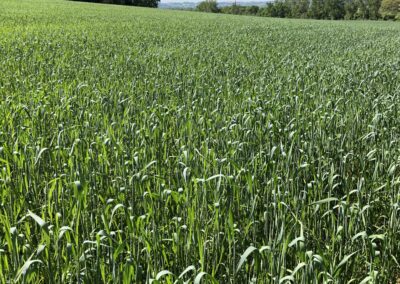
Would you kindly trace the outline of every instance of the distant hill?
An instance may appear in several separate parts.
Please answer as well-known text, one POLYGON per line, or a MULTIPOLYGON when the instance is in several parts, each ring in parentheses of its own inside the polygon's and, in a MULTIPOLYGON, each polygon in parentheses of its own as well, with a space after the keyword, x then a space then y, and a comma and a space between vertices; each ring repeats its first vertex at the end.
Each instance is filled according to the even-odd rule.
MULTIPOLYGON (((192 9, 196 7, 198 3, 199 2, 165 2, 161 1, 158 6, 159 8, 166 9, 192 9)), ((246 6, 261 6, 259 7, 265 6, 267 1, 249 1, 243 2, 237 1, 236 3, 237 5, 246 6)), ((235 2, 232 1, 228 2, 218 2, 218 6, 221 7, 230 6, 234 4, 234 3, 235 2)))

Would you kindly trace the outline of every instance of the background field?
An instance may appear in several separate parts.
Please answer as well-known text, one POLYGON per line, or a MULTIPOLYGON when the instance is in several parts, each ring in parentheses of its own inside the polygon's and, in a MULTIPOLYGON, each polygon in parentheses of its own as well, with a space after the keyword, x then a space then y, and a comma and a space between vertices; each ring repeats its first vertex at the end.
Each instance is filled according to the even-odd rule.
POLYGON ((61 283, 144 283, 157 278, 161 284, 176 281, 234 283, 324 283, 370 283, 395 283, 400 271, 400 24, 381 22, 341 22, 284 20, 132 8, 61 1, 6 1, 0 2, 0 282, 61 283))

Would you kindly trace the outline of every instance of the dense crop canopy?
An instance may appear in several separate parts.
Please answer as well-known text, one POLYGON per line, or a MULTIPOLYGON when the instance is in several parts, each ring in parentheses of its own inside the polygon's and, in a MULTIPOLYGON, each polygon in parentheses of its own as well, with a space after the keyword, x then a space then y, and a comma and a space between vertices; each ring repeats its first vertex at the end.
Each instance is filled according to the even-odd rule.
POLYGON ((55 283, 170 283, 184 281, 199 283, 324 283, 396 282, 400 268, 400 24, 380 22, 338 22, 285 20, 156 10, 53 0, 1 0, 0 8, 0 282, 55 283))

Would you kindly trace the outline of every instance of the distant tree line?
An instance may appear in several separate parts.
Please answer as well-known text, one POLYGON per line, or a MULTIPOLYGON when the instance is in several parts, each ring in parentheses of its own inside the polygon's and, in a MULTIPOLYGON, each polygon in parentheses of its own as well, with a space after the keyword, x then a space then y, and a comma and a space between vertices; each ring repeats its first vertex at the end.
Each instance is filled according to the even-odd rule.
POLYGON ((228 14, 247 15, 257 15, 259 12, 260 8, 257 6, 247 6, 233 5, 231 6, 226 6, 221 8, 221 13, 228 14))
POLYGON ((153 8, 157 8, 158 6, 158 2, 161 0, 71 0, 74 1, 79 1, 96 3, 113 4, 123 5, 136 6, 149 7, 153 8))
POLYGON ((266 7, 233 5, 220 8, 215 0, 207 0, 199 3, 197 7, 198 11, 206 12, 245 15, 253 15, 269 17, 292 18, 330 19, 335 20, 344 19, 348 20, 363 19, 377 20, 378 19, 395 19, 400 20, 400 0, 276 0, 275 2, 267 3, 266 7))

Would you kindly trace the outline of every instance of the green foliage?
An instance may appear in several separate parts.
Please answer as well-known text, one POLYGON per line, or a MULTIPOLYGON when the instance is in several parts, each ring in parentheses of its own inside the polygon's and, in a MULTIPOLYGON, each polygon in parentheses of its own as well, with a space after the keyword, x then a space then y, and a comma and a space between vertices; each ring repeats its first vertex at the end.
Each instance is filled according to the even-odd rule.
POLYGON ((385 19, 400 19, 400 0, 382 0, 382 4, 380 8, 380 12, 384 18, 385 19))
POLYGON ((277 17, 281 18, 290 17, 291 11, 289 5, 285 2, 277 1, 279 2, 271 3, 267 3, 267 6, 260 11, 260 15, 262 16, 273 17, 277 17))
POLYGON ((196 10, 201 12, 218 13, 220 12, 220 9, 219 9, 216 1, 212 0, 208 0, 200 2, 197 6, 196 9, 196 10))
MULTIPOLYGON (((207 12, 241 15, 254 15, 268 17, 291 18, 303 18, 324 19, 335 20, 344 19, 348 20, 361 19, 365 19, 376 20, 381 18, 380 10, 381 0, 296 0, 277 0, 274 2, 268 2, 266 6, 262 8, 255 6, 245 6, 235 5, 223 7, 219 10, 215 1, 211 7, 210 2, 206 1, 199 4, 197 10, 207 12)), ((395 13, 386 13, 384 18, 390 18, 394 19, 396 15, 395 13)), ((384 0, 387 1, 399 1, 397 0, 384 0)))
POLYGON ((325 19, 335 20, 342 19, 368 19, 375 20, 380 17, 379 12, 380 2, 381 0, 308 0, 285 0, 283 1, 279 0, 272 3, 268 3, 264 13, 262 15, 277 17, 304 18, 325 19))
POLYGON ((230 6, 221 7, 220 12, 226 14, 245 15, 257 15, 259 11, 259 7, 257 6, 247 6, 234 5, 230 6))
POLYGON ((55 0, 6 0, 0 3, 0 283, 378 283, 394 283, 399 274, 400 245, 400 37, 400 22, 336 22, 243 17, 105 5, 55 0))

